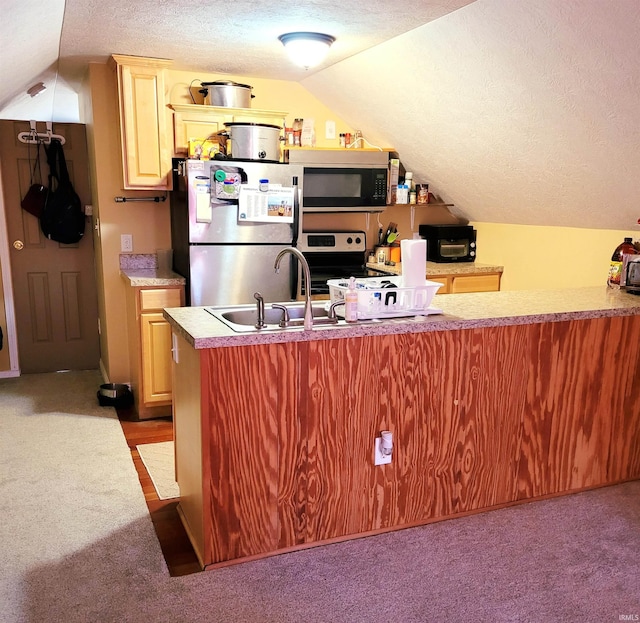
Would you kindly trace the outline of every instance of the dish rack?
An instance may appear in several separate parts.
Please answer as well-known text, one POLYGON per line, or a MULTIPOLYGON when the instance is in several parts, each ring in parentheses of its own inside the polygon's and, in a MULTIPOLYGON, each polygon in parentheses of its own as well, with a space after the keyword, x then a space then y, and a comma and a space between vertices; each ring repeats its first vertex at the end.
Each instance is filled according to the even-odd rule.
MULTIPOLYGON (((396 276, 390 276, 382 278, 359 278, 355 280, 358 298, 357 309, 358 319, 372 319, 443 313, 438 309, 430 307, 433 297, 442 284, 434 281, 425 280, 425 286, 402 287, 402 277, 396 276)), ((331 303, 344 300, 349 286, 349 279, 332 279, 327 281, 329 289, 331 303)), ((336 309, 337 315, 344 316, 344 308, 341 306, 336 309)))

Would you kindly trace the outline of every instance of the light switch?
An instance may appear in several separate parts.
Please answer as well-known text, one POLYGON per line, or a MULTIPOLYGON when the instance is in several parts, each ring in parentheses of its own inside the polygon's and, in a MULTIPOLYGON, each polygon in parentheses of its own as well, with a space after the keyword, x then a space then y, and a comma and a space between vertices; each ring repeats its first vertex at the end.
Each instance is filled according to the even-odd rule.
POLYGON ((335 121, 331 120, 327 120, 325 124, 325 138, 328 139, 335 139, 336 137, 336 130, 335 121))

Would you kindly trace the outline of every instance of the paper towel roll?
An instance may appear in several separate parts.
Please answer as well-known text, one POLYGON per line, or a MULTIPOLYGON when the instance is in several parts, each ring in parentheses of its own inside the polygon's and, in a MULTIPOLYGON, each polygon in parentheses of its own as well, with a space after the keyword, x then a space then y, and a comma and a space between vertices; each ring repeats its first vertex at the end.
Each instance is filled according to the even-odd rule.
POLYGON ((404 287, 413 287, 426 285, 426 245, 427 241, 423 239, 406 239, 401 241, 402 282, 404 287))

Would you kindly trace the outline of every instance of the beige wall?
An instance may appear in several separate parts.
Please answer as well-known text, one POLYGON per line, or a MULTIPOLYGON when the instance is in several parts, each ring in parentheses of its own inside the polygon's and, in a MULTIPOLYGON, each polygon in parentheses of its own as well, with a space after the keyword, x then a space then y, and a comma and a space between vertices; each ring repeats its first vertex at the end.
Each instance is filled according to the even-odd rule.
POLYGON ((502 264, 505 268, 501 285, 504 290, 551 289, 605 285, 611 256, 624 237, 640 238, 639 232, 558 227, 545 227, 488 223, 473 223, 478 233, 478 262, 502 264))
MULTIPOLYGON (((119 136, 117 90, 115 73, 107 64, 91 63, 81 99, 82 122, 87 124, 93 186, 94 226, 94 238, 101 327, 101 363, 110 382, 129 382, 128 340, 125 307, 125 285, 119 273, 120 234, 133 234, 133 253, 155 253, 155 249, 171 247, 168 203, 115 203, 114 198, 121 195, 129 197, 162 194, 152 191, 123 191, 119 136)), ((353 130, 297 83, 272 80, 262 80, 237 76, 225 76, 225 78, 252 85, 256 96, 251 107, 272 110, 286 111, 288 124, 296 117, 316 119, 316 128, 323 128, 317 139, 317 146, 330 146, 334 143, 324 140, 324 124, 327 119, 335 120, 337 132, 353 130)), ((211 81, 219 79, 219 75, 172 70, 166 70, 166 104, 191 103, 188 88, 191 81, 211 81)), ((167 130, 172 137, 172 112, 167 108, 167 130)))
MULTIPOLYGON (((147 191, 123 191, 119 138, 117 93, 114 71, 105 64, 90 64, 86 87, 82 95, 83 122, 87 123, 93 187, 94 233, 101 328, 102 365, 111 382, 129 382, 128 341, 125 307, 125 285, 119 273, 120 234, 133 234, 134 253, 154 253, 156 249, 170 247, 169 204, 139 202, 130 204, 116 203, 114 197, 159 194, 147 191)), ((604 284, 611 252, 627 232, 477 223, 479 243, 478 262, 505 265, 503 289, 548 288, 604 284)), ((337 132, 354 130, 297 83, 232 76, 232 80, 253 85, 256 96, 251 105, 255 108, 286 111, 288 124, 296 117, 316 119, 317 146, 334 146, 333 142, 324 141, 324 124, 327 119, 335 120, 337 132)), ((312 215, 306 220, 306 229, 361 229, 367 231, 368 241, 373 241, 379 226, 386 227, 389 221, 397 222, 401 238, 410 238, 420 223, 445 222, 452 218, 447 211, 433 206, 425 207, 395 206, 380 214, 312 215)), ((166 103, 190 103, 188 86, 193 80, 212 81, 220 76, 169 69, 166 73, 166 103)), ((172 115, 168 108, 167 130, 171 131, 172 115)))
MULTIPOLYGON (((635 240, 640 239, 639 232, 558 227, 549 227, 471 222, 477 231, 478 243, 478 263, 501 265, 504 269, 501 285, 502 290, 549 289, 604 285, 606 281, 611 255, 623 238, 630 236, 635 240)), ((368 217, 362 214, 340 215, 311 215, 305 219, 306 229, 321 229, 328 224, 330 228, 364 230, 367 234, 367 240, 370 247, 380 225, 385 229, 390 221, 397 223, 400 239, 412 238, 421 223, 455 223, 455 219, 445 208, 429 205, 423 207, 395 206, 378 215, 372 214, 368 217)))
POLYGON ((115 196, 147 196, 161 193, 122 191, 122 167, 120 153, 116 77, 112 69, 105 64, 90 64, 87 89, 92 102, 89 132, 89 146, 92 162, 94 217, 94 231, 101 328, 101 361, 110 382, 129 382, 128 341, 125 307, 125 287, 119 271, 120 234, 132 234, 134 253, 153 253, 156 249, 170 247, 169 204, 138 202, 129 204, 115 202, 115 196))

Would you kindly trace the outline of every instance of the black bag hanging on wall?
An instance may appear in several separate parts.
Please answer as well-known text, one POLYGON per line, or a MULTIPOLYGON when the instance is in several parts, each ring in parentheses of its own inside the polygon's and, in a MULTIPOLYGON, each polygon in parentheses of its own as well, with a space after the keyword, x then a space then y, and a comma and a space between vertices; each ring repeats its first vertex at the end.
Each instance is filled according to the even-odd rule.
POLYGON ((49 190, 40 221, 41 230, 47 238, 65 244, 73 244, 79 242, 84 235, 85 219, 80 198, 75 191, 70 181, 61 142, 57 139, 51 139, 50 145, 45 148, 50 171, 49 176, 49 190))
MULTIPOLYGON (((31 171, 30 180, 30 186, 27 192, 21 202, 21 207, 26 211, 38 218, 41 218, 43 208, 45 204, 48 192, 46 187, 42 183, 42 178, 40 157, 41 153, 41 143, 38 139, 36 150, 36 157, 31 171)), ((29 161, 31 160, 31 156, 29 152, 29 161)))

